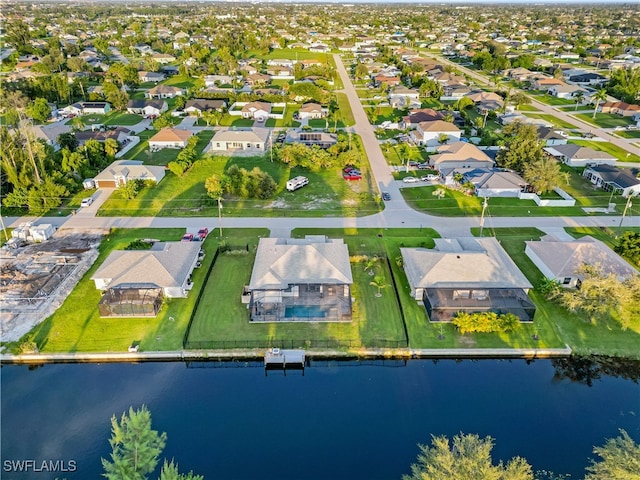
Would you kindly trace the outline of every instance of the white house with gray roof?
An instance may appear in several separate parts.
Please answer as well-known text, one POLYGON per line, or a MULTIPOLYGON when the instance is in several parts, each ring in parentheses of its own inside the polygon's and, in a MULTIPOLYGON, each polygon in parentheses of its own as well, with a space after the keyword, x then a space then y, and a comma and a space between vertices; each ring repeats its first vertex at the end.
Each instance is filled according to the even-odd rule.
POLYGON ((617 158, 612 155, 605 152, 574 144, 568 144, 564 145, 555 145, 551 147, 545 147, 544 150, 552 156, 560 160, 567 165, 573 167, 583 167, 591 165, 615 165, 617 158))
POLYGON ((499 313, 512 313, 518 316, 521 321, 531 321, 535 313, 535 306, 527 294, 532 285, 501 246, 495 238, 482 238, 463 237, 450 239, 435 239, 435 249, 417 248, 400 248, 404 267, 411 290, 411 295, 419 302, 423 302, 431 321, 451 321, 459 311, 472 312, 493 311, 499 313))
POLYGON ((250 282, 245 289, 249 299, 250 320, 256 322, 299 321, 351 321, 351 285, 353 281, 348 250, 342 239, 330 239, 321 235, 313 235, 303 239, 281 238, 264 238, 260 239, 250 282))
POLYGON ((142 161, 128 160, 116 160, 101 172, 93 178, 96 188, 116 188, 123 185, 132 180, 152 181, 158 183, 165 177, 165 168, 162 166, 144 165, 142 161))
POLYGON ((217 152, 233 152, 244 151, 250 154, 256 153, 259 154, 263 153, 266 149, 270 133, 270 130, 265 128, 251 128, 249 129, 229 129, 216 131, 206 150, 217 152))
POLYGON ((201 244, 197 242, 157 242, 148 250, 120 250, 112 252, 94 274, 91 278, 99 290, 143 288, 161 288, 166 298, 186 297, 192 285, 191 280, 191 275, 197 263, 201 244))
POLYGON ((590 236, 586 236, 572 241, 560 241, 552 236, 544 236, 541 241, 526 241, 525 253, 548 279, 557 281, 564 287, 569 288, 578 287, 584 276, 581 269, 584 265, 599 266, 605 275, 613 274, 621 281, 633 275, 637 275, 638 271, 631 266, 612 250, 602 242, 590 236))

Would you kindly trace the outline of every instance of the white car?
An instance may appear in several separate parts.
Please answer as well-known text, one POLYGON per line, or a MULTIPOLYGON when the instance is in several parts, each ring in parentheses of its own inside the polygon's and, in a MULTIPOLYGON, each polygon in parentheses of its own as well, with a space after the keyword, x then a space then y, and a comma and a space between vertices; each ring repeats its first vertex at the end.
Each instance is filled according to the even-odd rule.
POLYGON ((437 181, 439 178, 439 176, 434 174, 427 174, 429 175, 422 176, 421 179, 423 181, 437 181))
POLYGON ((81 202, 81 207, 86 207, 90 206, 93 202, 93 198, 91 197, 90 197, 83 199, 81 202))
POLYGON ((420 181, 418 178, 410 176, 406 177, 404 177, 403 180, 404 183, 415 183, 420 181))

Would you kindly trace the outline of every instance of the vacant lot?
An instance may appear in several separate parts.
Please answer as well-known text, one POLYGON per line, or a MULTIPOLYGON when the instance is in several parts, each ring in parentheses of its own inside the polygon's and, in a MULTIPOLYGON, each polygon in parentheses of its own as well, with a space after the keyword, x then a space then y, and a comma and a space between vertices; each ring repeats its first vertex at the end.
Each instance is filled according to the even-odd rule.
POLYGON ((612 114, 604 113, 596 113, 595 119, 593 118, 593 114, 584 113, 580 113, 575 115, 578 118, 590 124, 604 128, 613 128, 617 126, 627 126, 634 123, 632 119, 630 118, 612 114))

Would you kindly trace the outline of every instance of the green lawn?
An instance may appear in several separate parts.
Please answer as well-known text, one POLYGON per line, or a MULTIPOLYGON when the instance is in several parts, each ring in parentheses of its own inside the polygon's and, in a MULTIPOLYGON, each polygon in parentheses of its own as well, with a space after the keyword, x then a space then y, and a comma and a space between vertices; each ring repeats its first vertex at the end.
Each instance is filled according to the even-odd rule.
POLYGON ((191 77, 180 75, 176 75, 171 77, 160 83, 163 85, 172 86, 182 88, 191 88, 195 86, 197 79, 191 77))
POLYGON ((556 127, 566 129, 574 129, 578 128, 577 126, 558 118, 553 115, 547 114, 525 113, 526 116, 531 118, 540 119, 544 120, 552 124, 556 127))
POLYGON ((574 143, 580 145, 592 148, 592 149, 606 152, 616 157, 620 162, 640 162, 640 156, 631 153, 611 143, 607 142, 588 140, 571 140, 570 143, 574 143))
POLYGON ((542 103, 552 106, 575 105, 575 102, 572 100, 564 99, 553 96, 546 93, 538 92, 529 92, 529 94, 536 100, 542 103))
POLYGON ((226 113, 222 118, 220 122, 220 126, 232 126, 242 128, 252 127, 254 123, 254 119, 247 119, 237 116, 232 116, 226 113))
MULTIPOLYGON (((60 308, 50 317, 31 331, 27 336, 36 342, 41 352, 112 352, 125 351, 134 341, 139 342, 141 351, 155 351, 178 350, 182 348, 182 341, 199 291, 203 286, 206 273, 218 241, 214 231, 202 245, 208 253, 203 262, 202 268, 194 270, 193 279, 195 286, 186 299, 168 299, 156 318, 100 318, 97 306, 101 295, 90 278, 111 251, 125 248, 132 241, 142 238, 155 238, 161 240, 179 240, 184 233, 184 229, 150 229, 114 229, 102 242, 99 248, 100 254, 94 265, 84 276, 60 308)), ((224 231, 225 241, 232 243, 245 244, 251 241, 255 242, 258 235, 266 235, 267 231, 263 229, 230 229, 224 231)))
POLYGON ((614 134, 621 137, 626 138, 640 138, 640 130, 623 130, 621 131, 615 131, 614 134))
POLYGON ((403 110, 399 110, 389 106, 390 107, 373 107, 375 108, 368 107, 364 109, 369 119, 372 124, 379 124, 385 121, 389 121, 397 123, 401 121, 405 113, 403 110))
MULTIPOLYGON (((182 149, 165 148, 155 152, 151 152, 148 147, 148 139, 156 133, 154 130, 150 135, 146 135, 145 141, 142 141, 142 135, 140 144, 135 147, 127 156, 134 160, 142 161, 146 164, 155 165, 166 165, 170 162, 175 160, 182 149)), ((198 140, 196 146, 196 150, 200 155, 214 134, 214 130, 203 130, 197 134, 198 140)))
MULTIPOLYGON (((563 343, 567 343, 576 354, 589 355, 607 355, 640 358, 640 316, 635 320, 631 328, 624 332, 616 321, 600 321, 592 323, 583 317, 569 312, 554 302, 548 301, 536 290, 531 295, 538 308, 534 322, 538 328, 541 340, 545 338, 545 331, 557 335, 563 343)), ((501 244, 534 286, 539 285, 543 277, 541 273, 524 252, 526 240, 537 239, 530 230, 512 229, 485 229, 485 235, 493 234, 500 240, 501 244)), ((600 229, 600 238, 604 232, 600 229)))
MULTIPOLYGON (((215 157, 198 160, 189 171, 179 178, 169 171, 157 186, 143 189, 134 200, 124 200, 116 191, 98 211, 101 216, 218 216, 217 203, 208 198, 204 186, 205 180, 213 174, 220 175, 233 164, 251 171, 256 165, 271 175, 278 185, 275 197, 268 200, 224 198, 224 215, 235 216, 301 216, 306 217, 367 215, 380 211, 381 206, 377 199, 367 161, 360 164, 364 178, 356 182, 348 182, 343 179, 339 168, 329 169, 313 172, 300 168, 291 169, 279 162, 271 162, 268 155, 262 157, 215 157), (308 176, 310 183, 302 189, 292 192, 285 190, 287 180, 298 175, 308 176)), ((362 152, 358 137, 353 138, 362 152)))
POLYGON ((338 111, 335 113, 338 117, 338 127, 341 128, 355 125, 355 120, 352 112, 348 98, 345 93, 337 93, 336 96, 338 104, 338 111))
POLYGON ((574 116, 590 124, 604 128, 614 128, 617 126, 626 126, 634 124, 634 121, 630 118, 612 114, 604 113, 596 113, 595 119, 593 118, 593 114, 587 113, 579 113, 574 116))
POLYGON ((134 114, 130 114, 123 112, 115 112, 109 115, 108 115, 104 122, 105 125, 114 125, 129 126, 136 125, 142 121, 142 116, 134 114))
POLYGON ((516 111, 519 112, 535 112, 539 111, 537 108, 531 105, 524 104, 517 107, 516 111))
MULTIPOLYGON (((222 342, 227 347, 253 346, 258 342, 291 342, 294 347, 321 345, 325 340, 344 342, 353 346, 377 346, 379 341, 397 342, 401 347, 404 343, 404 331, 399 308, 392 290, 385 287, 381 298, 374 297, 377 289, 370 285, 372 277, 363 271, 362 264, 351 264, 354 281, 351 292, 354 299, 352 322, 312 323, 299 322, 291 323, 250 323, 247 308, 241 302, 240 293, 244 285, 248 285, 255 255, 226 253, 219 256, 208 281, 190 330, 189 342, 222 342)), ((377 274, 382 275, 390 282, 391 275, 383 261, 379 262, 377 274)), ((210 345, 223 346, 219 343, 210 343, 210 345)))

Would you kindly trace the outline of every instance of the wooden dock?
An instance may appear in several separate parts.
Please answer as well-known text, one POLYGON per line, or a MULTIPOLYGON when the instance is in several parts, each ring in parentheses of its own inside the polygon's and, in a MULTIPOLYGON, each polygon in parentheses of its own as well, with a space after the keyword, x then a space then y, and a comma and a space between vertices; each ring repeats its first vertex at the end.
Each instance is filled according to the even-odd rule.
POLYGON ((265 369, 281 369, 286 371, 287 368, 300 369, 304 370, 305 362, 305 352, 302 350, 287 350, 276 348, 271 348, 265 352, 264 361, 265 369))

